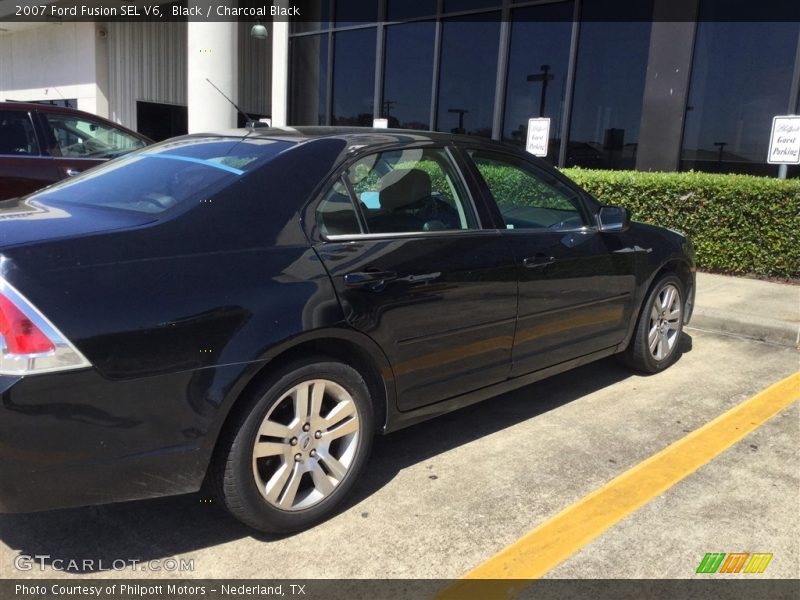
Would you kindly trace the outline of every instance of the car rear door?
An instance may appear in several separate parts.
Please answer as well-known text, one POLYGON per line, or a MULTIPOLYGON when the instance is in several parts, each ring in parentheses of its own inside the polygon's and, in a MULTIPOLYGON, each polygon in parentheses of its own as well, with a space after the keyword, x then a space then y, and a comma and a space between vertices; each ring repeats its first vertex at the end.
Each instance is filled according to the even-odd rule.
POLYGON ((54 165, 50 159, 43 157, 31 114, 26 110, 0 109, 0 200, 26 195, 50 184, 59 179, 54 165))
POLYGON ((514 256, 519 282, 518 318, 513 351, 512 376, 521 375, 614 346, 624 339, 631 313, 635 281, 633 253, 623 251, 601 233, 581 193, 550 170, 516 154, 484 149, 473 149, 465 152, 486 194, 495 206, 514 256))
POLYGON ((475 206, 448 147, 421 148, 407 147, 364 155, 351 164, 316 206, 311 234, 317 252, 331 276, 349 324, 372 337, 382 348, 393 366, 399 410, 408 410, 446 399, 508 378, 517 302, 517 277, 507 241, 501 232, 481 229, 481 208, 475 206))

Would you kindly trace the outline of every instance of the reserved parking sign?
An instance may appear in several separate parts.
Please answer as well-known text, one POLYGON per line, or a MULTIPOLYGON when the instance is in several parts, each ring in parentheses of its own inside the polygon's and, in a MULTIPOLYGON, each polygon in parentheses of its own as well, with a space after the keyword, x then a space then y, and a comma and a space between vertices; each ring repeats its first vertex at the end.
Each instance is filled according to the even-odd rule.
POLYGON ((774 116, 769 148, 768 163, 773 164, 789 164, 793 165, 800 164, 800 116, 774 116))
POLYGON ((546 157, 548 153, 550 122, 550 118, 532 118, 528 120, 528 126, 526 146, 526 150, 532 154, 539 157, 546 157))

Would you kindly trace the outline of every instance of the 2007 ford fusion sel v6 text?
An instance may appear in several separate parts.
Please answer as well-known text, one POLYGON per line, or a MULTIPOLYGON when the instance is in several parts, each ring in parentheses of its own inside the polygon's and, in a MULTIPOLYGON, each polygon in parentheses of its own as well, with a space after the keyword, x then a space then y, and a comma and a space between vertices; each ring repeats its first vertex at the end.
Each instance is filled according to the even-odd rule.
POLYGON ((668 367, 678 357, 682 328, 691 316, 695 285, 692 242, 673 230, 631 222, 625 208, 603 206, 561 174, 527 153, 486 140, 434 133, 332 128, 263 129, 185 136, 147 147, 23 198, 0 204, 0 511, 25 512, 194 492, 206 483, 234 516, 260 531, 287 532, 306 528, 332 515, 365 468, 372 438, 615 353, 639 371, 654 373, 668 367))

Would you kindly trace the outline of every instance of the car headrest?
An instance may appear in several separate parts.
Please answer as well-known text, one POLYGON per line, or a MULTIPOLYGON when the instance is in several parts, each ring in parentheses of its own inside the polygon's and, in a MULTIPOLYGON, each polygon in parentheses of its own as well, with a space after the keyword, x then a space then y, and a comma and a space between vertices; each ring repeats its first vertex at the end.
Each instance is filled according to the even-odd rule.
POLYGON ((410 206, 431 195, 431 180, 429 175, 424 171, 417 169, 397 169, 386 175, 381 181, 380 198, 380 204, 382 209, 394 210, 410 206))

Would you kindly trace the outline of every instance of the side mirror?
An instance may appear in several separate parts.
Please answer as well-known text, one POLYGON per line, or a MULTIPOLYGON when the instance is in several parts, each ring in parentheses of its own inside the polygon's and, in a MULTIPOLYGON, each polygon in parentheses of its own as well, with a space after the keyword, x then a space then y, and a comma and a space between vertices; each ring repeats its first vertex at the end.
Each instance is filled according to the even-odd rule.
POLYGON ((599 228, 601 232, 618 232, 626 230, 630 223, 630 214, 627 208, 615 206, 602 206, 598 214, 599 228))

